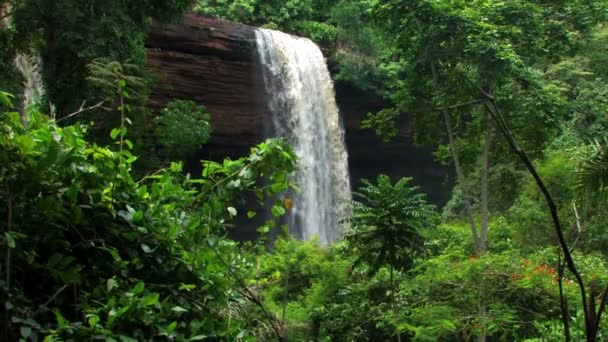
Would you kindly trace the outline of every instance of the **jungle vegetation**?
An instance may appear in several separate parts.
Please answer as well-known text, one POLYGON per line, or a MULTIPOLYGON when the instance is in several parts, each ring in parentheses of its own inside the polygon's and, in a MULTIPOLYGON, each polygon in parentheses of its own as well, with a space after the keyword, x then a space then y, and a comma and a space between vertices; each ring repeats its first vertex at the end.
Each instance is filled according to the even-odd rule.
POLYGON ((198 0, 144 1, 8 0, 0 3, 0 341, 269 341, 600 341, 608 339, 608 135, 608 0, 198 0), (289 177, 298 160, 286 142, 274 138, 251 147, 250 155, 222 161, 202 161, 203 172, 194 176, 183 171, 183 162, 208 141, 214 129, 204 104, 176 99, 155 116, 145 108, 153 78, 145 71, 145 38, 153 22, 177 20, 187 10, 252 25, 281 30, 307 37, 321 45, 337 83, 344 83, 382 100, 386 108, 369 114, 364 124, 388 142, 404 132, 404 117, 415 133, 416 144, 435 146, 435 159, 454 170, 455 182, 448 204, 433 206, 410 178, 392 179, 383 175, 356 185, 352 217, 342 218, 351 225, 340 241, 324 247, 316 241, 299 241, 282 232, 272 239, 270 231, 282 231, 281 217, 292 208, 285 193, 296 188, 289 177), (244 195, 272 205, 272 217, 259 227, 257 241, 236 242, 228 235, 237 214, 253 219, 258 213, 241 209, 244 195))

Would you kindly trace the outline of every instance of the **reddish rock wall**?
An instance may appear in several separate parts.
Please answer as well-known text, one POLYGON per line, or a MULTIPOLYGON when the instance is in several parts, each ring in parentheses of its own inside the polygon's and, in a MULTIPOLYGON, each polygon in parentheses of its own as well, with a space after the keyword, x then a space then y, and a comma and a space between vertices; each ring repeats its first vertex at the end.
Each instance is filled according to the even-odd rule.
MULTIPOLYGON (((172 98, 190 99, 206 106, 212 117, 213 132, 211 142, 204 147, 199 156, 193 156, 191 163, 192 171, 196 173, 199 158, 218 159, 228 156, 244 155, 250 147, 263 139, 271 117, 266 108, 267 99, 260 67, 256 56, 253 27, 215 19, 188 14, 180 24, 157 26, 150 35, 147 42, 148 52, 148 68, 157 79, 150 98, 150 109, 159 110, 172 98)), ((382 103, 362 92, 344 85, 336 85, 336 91, 338 104, 345 124, 352 184, 356 186, 360 178, 375 178, 377 174, 384 173, 396 178, 406 176, 414 177, 414 182, 422 187, 436 204, 444 202, 448 194, 446 185, 447 171, 433 162, 432 148, 413 147, 409 131, 405 131, 391 144, 385 144, 371 131, 361 129, 360 123, 367 113, 382 108, 382 103)))
POLYGON ((234 155, 242 152, 263 139, 264 121, 268 117, 265 106, 266 98, 262 77, 256 61, 254 35, 254 28, 221 20, 207 18, 193 14, 187 14, 182 23, 157 26, 151 33, 146 43, 148 56, 147 65, 155 80, 150 98, 149 107, 155 111, 162 109, 170 99, 190 99, 206 106, 212 117, 213 134, 210 144, 205 148, 207 156, 218 157, 222 154, 234 155))

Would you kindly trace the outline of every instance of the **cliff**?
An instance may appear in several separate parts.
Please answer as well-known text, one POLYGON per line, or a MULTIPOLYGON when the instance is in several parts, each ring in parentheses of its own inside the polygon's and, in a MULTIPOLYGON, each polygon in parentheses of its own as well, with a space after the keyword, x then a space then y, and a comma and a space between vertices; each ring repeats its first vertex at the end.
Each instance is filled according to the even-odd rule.
POLYGON ((204 105, 211 114, 214 132, 210 143, 205 150, 206 157, 217 158, 223 155, 239 155, 263 138, 264 119, 268 118, 265 107, 266 97, 262 76, 256 62, 254 28, 225 21, 207 18, 193 14, 187 14, 180 24, 157 25, 147 39, 147 67, 151 71, 155 81, 150 98, 149 107, 155 111, 162 109, 170 99, 189 99, 204 105))
MULTIPOLYGON (((271 116, 266 107, 267 99, 260 68, 256 58, 255 27, 189 14, 179 24, 157 25, 147 40, 148 56, 148 67, 156 79, 155 86, 152 90, 149 106, 154 110, 160 110, 171 98, 190 99, 206 106, 211 114, 214 131, 210 142, 193 161, 194 166, 200 158, 218 159, 227 156, 245 155, 251 145, 258 143, 264 138, 265 127, 271 116)), ((392 144, 385 144, 371 131, 361 129, 360 124, 366 113, 381 108, 382 103, 346 85, 337 84, 336 89, 337 100, 345 126, 351 176, 353 185, 357 185, 360 178, 373 178, 381 172, 395 177, 411 176, 436 203, 442 203, 448 198, 444 183, 448 172, 434 163, 431 149, 414 147, 407 131, 403 132, 392 144)))

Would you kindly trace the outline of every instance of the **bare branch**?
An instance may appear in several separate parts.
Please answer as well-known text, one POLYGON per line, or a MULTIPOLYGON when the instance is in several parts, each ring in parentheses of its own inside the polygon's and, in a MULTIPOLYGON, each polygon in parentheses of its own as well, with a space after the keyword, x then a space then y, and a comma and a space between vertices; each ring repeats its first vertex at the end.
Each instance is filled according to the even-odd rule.
POLYGON ((457 104, 444 107, 435 108, 436 111, 448 110, 452 109, 456 109, 462 107, 483 103, 484 102, 489 100, 486 99, 477 99, 473 100, 457 104))
POLYGON ((0 20, 10 17, 14 12, 9 12, 5 14, 3 14, 0 18, 0 20))
POLYGON ((269 313, 264 305, 255 295, 249 288, 241 278, 233 271, 231 265, 228 264, 217 250, 205 239, 207 245, 214 253, 232 276, 239 284, 243 289, 244 292, 239 291, 249 300, 255 304, 260 308, 271 325, 276 336, 279 341, 284 341, 283 336, 280 331, 280 330, 275 321, 269 313))
POLYGON ((85 108, 84 106, 86 102, 86 100, 83 102, 78 110, 63 117, 54 121, 57 123, 63 121, 69 118, 84 112, 92 110, 98 108, 102 108, 106 110, 108 110, 107 108, 103 108, 102 105, 103 105, 105 101, 102 101, 92 106, 88 107, 85 108))
MULTIPOLYGON (((584 282, 575 264, 564 236, 556 205, 547 187, 524 150, 520 148, 501 112, 496 102, 493 98, 489 98, 492 107, 484 102, 484 106, 488 112, 494 119, 515 154, 518 155, 532 176, 545 198, 549 209, 560 246, 563 252, 567 267, 574 276, 578 284, 585 317, 587 337, 591 342, 595 340, 588 334, 592 333, 592 324, 589 319, 589 313, 587 299, 587 295, 584 282)), ((482 88, 481 92, 487 94, 482 88)), ((568 313, 562 313, 563 315, 568 313)))
POLYGON ((58 290, 43 304, 42 304, 40 308, 36 310, 33 314, 33 316, 35 316, 42 311, 43 308, 47 308, 48 305, 62 292, 69 286, 69 284, 65 284, 58 290))
POLYGON ((577 207, 575 202, 573 201, 572 206, 573 204, 573 209, 575 216, 576 225, 577 229, 577 235, 575 239, 575 240, 570 247, 570 253, 572 253, 574 249, 580 240, 580 239, 582 235, 582 228, 581 221, 577 207))
POLYGON ((596 334, 599 330, 599 326, 602 314, 606 305, 608 294, 608 286, 607 284, 601 295, 600 304, 596 316, 596 321, 595 323, 594 321, 595 329, 596 334))

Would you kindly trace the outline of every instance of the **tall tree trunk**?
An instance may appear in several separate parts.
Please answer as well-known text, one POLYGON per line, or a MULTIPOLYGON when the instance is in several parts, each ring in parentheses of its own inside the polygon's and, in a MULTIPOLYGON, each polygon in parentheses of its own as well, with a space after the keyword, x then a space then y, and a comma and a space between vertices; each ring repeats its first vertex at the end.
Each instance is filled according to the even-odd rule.
MULTIPOLYGON (((451 121, 450 114, 447 108, 440 109, 441 110, 446 128, 450 150, 453 158, 455 170, 458 178, 458 182, 461 188, 464 203, 471 229, 476 251, 480 253, 480 240, 471 204, 471 201, 467 186, 465 182, 464 172, 462 168, 457 150, 455 144, 455 140, 451 121)), ((435 65, 431 62, 431 70, 434 84, 438 85, 437 73, 436 72, 435 65)))
POLYGON ((480 252, 483 252, 487 251, 487 240, 489 216, 488 206, 489 188, 489 155, 491 146, 492 134, 491 116, 487 114, 485 122, 485 129, 484 148, 482 156, 481 190, 481 198, 480 202, 481 210, 481 221, 480 244, 480 252))
MULTIPOLYGON (((391 297, 390 299, 391 303, 391 307, 393 312, 393 316, 396 316, 395 298, 395 294, 394 273, 394 269, 391 263, 390 268, 390 277, 391 297)), ((399 332, 397 332, 397 342, 401 342, 401 337, 399 332)))
MULTIPOLYGON (((489 185, 489 156, 491 144, 492 134, 491 116, 487 113, 485 120, 484 148, 482 155, 481 186, 481 196, 480 200, 481 214, 481 229, 479 243, 479 252, 484 254, 487 250, 487 242, 489 215, 488 205, 489 185)), ((481 332, 478 337, 478 342, 486 342, 487 326, 486 322, 487 314, 487 306, 481 298, 484 296, 483 289, 479 293, 480 297, 479 316, 482 320, 481 325, 481 332)))

